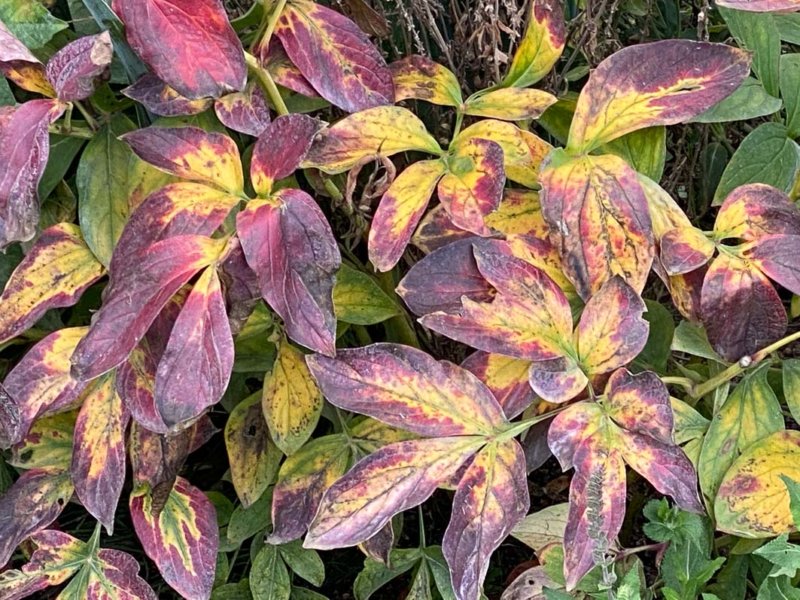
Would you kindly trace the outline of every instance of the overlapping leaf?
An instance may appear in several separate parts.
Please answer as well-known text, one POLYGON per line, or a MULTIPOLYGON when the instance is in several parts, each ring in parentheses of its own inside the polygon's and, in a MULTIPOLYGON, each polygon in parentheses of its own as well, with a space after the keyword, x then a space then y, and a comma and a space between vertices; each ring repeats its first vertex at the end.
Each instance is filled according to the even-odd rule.
POLYGON ((291 175, 305 158, 321 125, 320 121, 304 115, 292 114, 278 117, 275 121, 265 126, 254 148, 250 171, 254 189, 260 195, 265 196, 270 193, 275 182, 291 175))
POLYGON ((231 93, 220 98, 213 103, 216 115, 225 126, 235 131, 258 137, 265 131, 270 122, 269 108, 263 92, 260 86, 251 83, 244 91, 231 93))
POLYGON ((0 319, 0 342, 13 338, 32 326, 48 309, 74 305, 85 290, 104 274, 105 270, 87 246, 77 225, 62 223, 45 230, 12 274, 0 299, 3 309, 0 319))
POLYGON ((687 120, 700 114, 735 91, 749 72, 750 57, 747 53, 727 45, 683 40, 666 40, 623 48, 600 64, 592 73, 579 98, 569 135, 568 148, 573 153, 587 152, 603 144, 632 131, 657 125, 668 125, 687 120), (652 64, 661 64, 662 68, 654 70, 652 64))
POLYGON ((135 51, 160 79, 186 98, 219 97, 225 93, 244 89, 247 73, 242 46, 228 20, 222 4, 217 0, 199 0, 191 2, 184 0, 113 0, 112 8, 125 25, 128 42, 135 51))
POLYGON ((765 184, 752 184, 738 187, 727 197, 718 214, 714 229, 714 238, 718 242, 719 254, 711 263, 704 278, 701 295, 701 314, 709 339, 718 353, 728 360, 735 360, 753 353, 780 338, 786 329, 787 319, 781 298, 768 279, 773 280, 795 293, 800 292, 800 272, 793 258, 800 247, 800 211, 783 192, 765 184), (722 245, 721 241, 746 242, 739 246, 722 245))
POLYGON ((213 583, 219 539, 214 507, 204 494, 184 479, 179 476, 162 510, 156 513, 153 509, 153 499, 147 491, 138 491, 131 495, 130 508, 135 531, 147 555, 154 561, 165 581, 184 597, 209 599, 213 583))
POLYGON ((58 98, 63 101, 70 101, 83 100, 92 95, 99 83, 109 78, 113 49, 109 32, 105 32, 97 35, 83 37, 68 44, 51 57, 46 66, 46 74, 55 91, 58 98))
POLYGON ((392 75, 378 50, 352 21, 339 13, 310 0, 292 0, 281 13, 275 31, 289 57, 315 89, 324 98, 349 113, 395 102, 392 75))
POLYGON ((536 398, 528 382, 530 362, 528 361, 482 351, 477 351, 462 362, 461 366, 476 375, 490 390, 502 407, 507 418, 511 419, 523 412, 536 398))
POLYGON ((6 77, 25 90, 51 97, 55 97, 55 91, 46 77, 44 66, 19 39, 18 40, 1 20, 0 22, 0 72, 6 77))
POLYGON ((556 97, 544 91, 532 89, 521 89, 517 87, 507 87, 475 94, 464 103, 465 113, 470 115, 510 121, 519 121, 538 118, 546 109, 557 101, 556 97))
MULTIPOLYGON (((208 109, 214 101, 210 98, 189 99, 179 93, 152 73, 147 73, 130 86, 122 91, 126 96, 140 103, 156 115, 169 117, 173 116, 198 114, 208 109)), ((223 98, 231 98, 229 94, 223 98)))
POLYGON ((130 416, 116 390, 114 373, 109 373, 91 383, 87 388, 82 398, 82 405, 76 422, 71 471, 77 495, 86 510, 101 522, 109 533, 113 532, 115 514, 125 477, 125 433, 130 416))
POLYGON ((291 339, 311 349, 331 355, 335 353, 335 335, 336 321, 332 298, 335 275, 341 261, 338 248, 326 218, 312 198, 300 190, 286 189, 277 193, 273 199, 251 202, 237 217, 237 229, 248 264, 258 276, 262 294, 272 309, 283 318, 287 333, 291 339))
POLYGON ((136 276, 107 288, 105 300, 87 336, 80 341, 72 357, 72 373, 80 379, 90 379, 107 371, 123 362, 141 339, 160 311, 169 300, 195 273, 217 260, 225 245, 225 240, 215 240, 200 236, 184 235, 170 238, 156 243, 140 254, 139 269, 136 276))
POLYGON ((702 513, 703 508, 698 495, 694 468, 672 438, 673 418, 668 392, 655 374, 648 372, 636 376, 621 368, 611 375, 601 407, 596 404, 584 402, 574 405, 555 417, 548 433, 549 445, 565 470, 574 467, 575 471, 570 490, 570 506, 564 542, 564 574, 568 589, 574 589, 582 577, 613 548, 625 511, 625 462, 646 478, 661 492, 670 495, 681 508, 702 513))
POLYGON ((542 189, 540 197, 545 218, 550 228, 550 239, 559 251, 565 272, 582 298, 587 299, 614 275, 620 276, 636 291, 640 293, 646 282, 654 256, 652 227, 645 196, 636 174, 622 159, 610 155, 569 158, 562 150, 550 154, 540 173, 542 189))
POLYGON ((446 106, 459 107, 463 101, 459 82, 455 75, 449 69, 427 57, 418 55, 411 55, 388 65, 392 73, 395 95, 395 102, 410 99, 423 100, 434 104, 446 106))
POLYGON ((157 368, 154 394, 156 405, 163 421, 169 427, 196 418, 206 409, 219 401, 227 388, 233 367, 234 355, 233 341, 220 282, 214 267, 209 267, 203 272, 191 291, 175 322, 165 349, 157 368))
POLYGON ((34 421, 41 417, 67 410, 77 402, 85 385, 70 376, 70 358, 79 342, 87 332, 87 327, 62 329, 46 337, 34 346, 11 371, 6 378, 3 385, 14 407, 17 423, 7 434, 9 438, 9 444, 16 444, 25 437, 34 421))
POLYGON ((0 250, 13 242, 30 240, 34 235, 39 217, 39 207, 38 186, 48 160, 49 152, 49 126, 64 112, 66 105, 56 100, 39 99, 26 102, 11 109, 0 121, 0 146, 2 153, 0 164, 0 250))
POLYGON ((393 106, 381 106, 362 111, 346 117, 327 129, 323 130, 301 166, 305 168, 314 167, 328 173, 339 173, 349 170, 367 157, 390 156, 399 152, 414 150, 440 155, 441 149, 436 141, 427 131, 423 123, 407 109, 393 106))

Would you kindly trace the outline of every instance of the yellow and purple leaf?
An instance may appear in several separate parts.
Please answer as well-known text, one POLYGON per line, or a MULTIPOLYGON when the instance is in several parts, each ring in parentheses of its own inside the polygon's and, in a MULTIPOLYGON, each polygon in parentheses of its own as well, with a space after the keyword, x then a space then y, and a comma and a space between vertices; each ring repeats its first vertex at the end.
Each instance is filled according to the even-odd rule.
POLYGON ((179 476, 162 510, 155 514, 153 508, 153 499, 147 491, 135 491, 130 497, 130 507, 134 528, 145 552, 154 562, 165 581, 183 597, 207 600, 210 596, 214 579, 219 539, 215 508, 204 493, 179 476))
POLYGON ((237 217, 237 232, 248 263, 258 277, 262 294, 272 309, 283 318, 288 336, 294 341, 315 351, 330 355, 335 354, 335 340, 336 320, 332 297, 335 275, 341 264, 339 249, 328 222, 318 205, 305 192, 295 189, 283 189, 268 201, 252 201, 237 217))
POLYGON ((462 362, 461 366, 476 375, 489 389, 502 407, 506 417, 510 420, 522 413, 536 398, 528 382, 528 374, 531 362, 482 351, 477 351, 462 362))
POLYGON ((411 347, 387 343, 380 343, 361 348, 341 350, 334 359, 315 354, 307 357, 307 363, 323 394, 335 406, 367 415, 393 426, 424 436, 488 435, 501 430, 507 422, 502 409, 486 386, 471 373, 447 361, 437 361, 426 353, 411 347))
POLYGON ((440 179, 446 171, 446 165, 440 159, 414 162, 394 180, 384 194, 374 215, 369 231, 369 257, 376 269, 383 272, 391 270, 401 258, 429 202, 430 198, 440 179))
POLYGON ((435 104, 445 106, 459 107, 463 101, 459 82, 455 75, 446 67, 425 56, 417 55, 411 55, 389 65, 393 78, 395 98, 395 102, 409 99, 422 100, 435 104))
POLYGON ((46 77, 44 65, 32 54, 24 44, 11 33, 4 23, 0 20, 0 72, 18 86, 27 91, 44 95, 51 98, 55 97, 55 92, 46 77))
POLYGON ((658 125, 670 125, 689 120, 726 98, 736 90, 749 73, 750 55, 745 51, 723 44, 685 40, 663 40, 624 48, 607 58, 593 71, 578 100, 569 135, 567 150, 573 154, 586 153, 629 132, 658 125), (651 67, 655 64, 662 65, 657 70, 651 67))
POLYGON ((254 189, 260 196, 266 196, 271 193, 274 183, 293 174, 306 157, 317 133, 322 125, 319 120, 300 114, 281 115, 264 128, 255 145, 251 161, 250 172, 254 189))
POLYGON ((243 90, 246 83, 247 69, 242 45, 230 24, 222 3, 218 0, 113 0, 112 8, 124 24, 128 42, 134 50, 159 78, 186 98, 219 97, 228 92, 243 90))
MULTIPOLYGON (((742 256, 748 263, 785 288, 796 294, 800 293, 800 268, 797 263, 797 257, 800 252, 800 235, 766 235, 743 248, 742 256)), ((796 231, 800 234, 800 228, 796 231)))
POLYGON ((41 417, 67 410, 76 404, 85 385, 70 376, 70 358, 76 346, 89 329, 85 327, 62 329, 49 335, 35 345, 17 364, 6 377, 3 385, 14 406, 18 421, 12 432, 10 443, 15 445, 25 437, 34 421, 41 417))
POLYGON ((111 372, 91 382, 82 396, 82 404, 75 427, 71 472, 76 494, 86 510, 104 525, 110 535, 113 531, 115 513, 125 479, 125 433, 130 417, 115 389, 116 374, 111 372))
POLYGON ((294 0, 282 10, 274 33, 280 40, 288 56, 318 93, 333 104, 348 112, 354 112, 382 105, 392 105, 395 99, 391 73, 380 52, 354 22, 338 12, 310 0, 294 0))
POLYGON ((7 341, 28 329, 50 309, 71 306, 77 303, 84 291, 105 273, 105 269, 94 256, 82 237, 78 225, 62 223, 53 226, 44 231, 9 278, 0 300, 3 309, 0 313, 0 343, 7 341))
POLYGON ((161 170, 180 178, 216 186, 234 195, 242 196, 244 181, 241 160, 237 146, 231 138, 224 134, 206 131, 193 126, 172 128, 152 126, 125 134, 121 137, 141 159, 161 170))
POLYGON ((765 275, 746 260, 730 253, 724 253, 714 259, 705 276, 701 294, 701 315, 709 340, 716 351, 726 360, 735 361, 750 355, 782 337, 787 327, 787 315, 779 295, 765 275))
POLYGON ((610 372, 631 362, 644 348, 648 338, 649 324, 642 316, 646 309, 645 304, 636 292, 619 276, 614 276, 603 285, 600 289, 586 304, 575 333, 575 343, 581 366, 588 375, 597 375, 610 372))
POLYGON ((538 118, 546 109, 557 101, 556 97, 544 91, 533 89, 526 89, 515 87, 506 87, 475 94, 464 103, 465 114, 508 121, 520 121, 538 118))
POLYGON ((733 190, 725 199, 718 212, 714 227, 714 237, 720 240, 732 238, 750 242, 767 235, 786 234, 800 234, 800 210, 783 191, 765 184, 755 183, 740 186, 733 190))
POLYGON ((281 467, 273 492, 272 512, 273 530, 268 539, 269 543, 279 544, 295 540, 303 535, 316 514, 323 495, 327 489, 347 471, 351 458, 351 450, 348 444, 348 438, 343 434, 333 434, 311 440, 285 461, 281 467))
POLYGON ((235 131, 256 137, 260 136, 268 126, 271 120, 268 104, 261 87, 254 83, 250 83, 244 91, 228 94, 218 99, 214 103, 215 113, 221 122, 227 127, 235 131))
POLYGON ((332 126, 321 131, 301 166, 305 168, 316 168, 328 173, 333 174, 345 172, 369 157, 390 156, 397 153, 414 150, 439 155, 443 152, 438 143, 426 129, 422 121, 406 108, 392 106, 380 106, 349 115, 332 126))
POLYGON ((490 556, 495 551, 527 513, 530 503, 529 498, 525 457, 522 449, 515 439, 490 443, 477 454, 469 464, 460 480, 453 499, 452 515, 442 542, 443 552, 449 566, 454 590, 456 597, 464 599, 478 598, 488 569, 490 556))
POLYGON ((463 298, 461 311, 457 314, 435 313, 424 316, 420 321, 426 327, 481 350, 527 360, 542 361, 561 357, 572 344, 572 313, 566 297, 559 287, 541 270, 513 256, 503 242, 493 241, 474 248, 478 271, 497 292, 492 302, 481 302, 463 298))
POLYGON ((485 217, 499 207, 506 178, 503 165, 503 151, 500 145, 493 141, 477 138, 472 138, 457 145, 453 153, 446 159, 447 171, 438 183, 437 190, 438 197, 454 224, 460 228, 482 236, 491 234, 485 223, 485 217))
POLYGON ((456 241, 433 250, 430 254, 414 264, 396 288, 396 292, 405 302, 412 312, 419 316, 437 312, 458 313, 462 307, 462 296, 476 302, 489 302, 493 297, 493 289, 478 269, 473 248, 481 242, 482 238, 471 237, 456 241))
POLYGON ((23 473, 0 498, 0 562, 5 565, 9 560, 20 542, 51 524, 62 512, 73 493, 73 485, 68 471, 57 469, 33 469, 23 473))
POLYGON ((561 0, 532 0, 530 4, 530 17, 526 31, 514 55, 508 72, 502 82, 502 86, 526 87, 542 79, 551 69, 562 54, 566 41, 566 30, 561 0))
POLYGON ((586 387, 589 382, 587 375, 574 358, 565 355, 560 357, 531 363, 529 371, 529 384, 533 391, 545 401, 557 404, 568 401, 578 396, 586 387))
POLYGON ((654 256, 654 242, 647 201, 636 172, 621 159, 613 155, 570 157, 562 150, 555 150, 543 165, 540 175, 542 189, 540 196, 543 212, 550 229, 550 239, 559 251, 565 272, 582 298, 587 300, 615 275, 620 275, 638 294, 643 290, 654 256))
POLYGON ((485 441, 481 436, 455 436, 405 441, 387 445, 363 459, 325 493, 304 542, 305 548, 330 549, 357 545, 373 537, 398 513, 418 505, 427 500, 440 484, 452 478, 485 441))

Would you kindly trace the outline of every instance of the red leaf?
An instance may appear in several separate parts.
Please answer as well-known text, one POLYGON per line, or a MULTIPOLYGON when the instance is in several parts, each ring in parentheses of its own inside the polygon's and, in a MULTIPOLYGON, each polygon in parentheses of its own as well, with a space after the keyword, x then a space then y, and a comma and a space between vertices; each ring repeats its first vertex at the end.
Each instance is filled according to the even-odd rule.
POLYGON ((51 57, 47 64, 46 70, 47 78, 53 86, 59 99, 63 101, 70 101, 83 100, 91 96, 99 84, 109 78, 113 51, 110 33, 107 31, 100 34, 80 38, 68 44, 51 57))
POLYGON ((234 356, 233 340, 227 316, 225 304, 219 280, 213 267, 209 267, 201 276, 190 293, 175 323, 164 353, 158 366, 155 383, 155 397, 156 405, 165 424, 170 427, 197 417, 207 408, 220 400, 226 389, 232 372, 234 356))
POLYGON ((51 97, 55 97, 55 92, 45 76, 45 69, 41 62, 32 54, 24 44, 11 33, 4 23, 0 20, 0 73, 25 90, 51 97))
POLYGON ((322 124, 316 119, 301 114, 282 115, 265 128, 254 147, 250 170, 254 189, 259 195, 268 195, 276 181, 288 177, 293 174, 305 157, 310 148, 315 136, 322 124))
POLYGON ((766 184, 755 183, 737 187, 727 196, 718 212, 714 228, 715 235, 721 239, 733 238, 751 241, 767 235, 780 234, 796 234, 800 232, 800 210, 784 192, 766 184))
POLYGON ((241 91, 245 87, 247 72, 242 45, 229 23, 225 10, 219 0, 113 0, 113 9, 125 25, 129 44, 159 78, 187 98, 218 97, 229 91, 241 91))
POLYGON ((49 125, 63 114, 66 106, 55 100, 31 100, 15 107, 8 118, 0 121, 0 251, 14 241, 28 241, 33 237, 39 217, 39 207, 38 186, 48 160, 49 152, 49 125))
POLYGON ((354 112, 380 105, 392 104, 395 100, 392 76, 381 54, 364 33, 349 19, 337 12, 309 0, 296 0, 287 6, 282 13, 275 31, 289 57, 320 95, 337 106, 349 112, 354 112))
POLYGON ((250 266, 258 276, 262 294, 272 309, 284 319, 287 333, 291 339, 315 351, 330 355, 335 354, 335 332, 336 324, 332 296, 335 274, 341 262, 338 246, 324 215, 312 198, 300 190, 286 189, 277 193, 274 200, 250 203, 237 217, 237 228, 242 246, 250 266))
MULTIPOLYGON (((800 254, 800 235, 768 235, 758 239, 752 246, 744 251, 743 255, 767 276, 795 294, 800 294, 800 267, 797 263, 797 258, 800 254)), ((800 233, 800 228, 796 228, 796 232, 800 233)))
POLYGON ((140 268, 135 276, 108 287, 103 305, 96 315, 89 333, 78 345, 72 358, 72 373, 81 380, 91 379, 113 368, 123 362, 141 339, 165 304, 196 272, 216 260, 225 242, 198 236, 179 236, 158 242, 141 254, 140 268))

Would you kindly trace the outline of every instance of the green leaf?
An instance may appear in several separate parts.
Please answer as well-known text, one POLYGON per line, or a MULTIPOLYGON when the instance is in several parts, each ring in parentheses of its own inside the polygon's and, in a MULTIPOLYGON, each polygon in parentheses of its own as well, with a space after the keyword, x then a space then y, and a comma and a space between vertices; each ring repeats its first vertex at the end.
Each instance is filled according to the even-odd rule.
POLYGON ((46 44, 59 32, 67 28, 68 24, 52 15, 39 0, 3 0, 0 4, 0 19, 17 38, 30 49, 38 49, 46 44))
POLYGON ((708 499, 715 498, 719 487, 727 471, 743 450, 754 443, 785 427, 778 399, 767 381, 768 364, 764 364, 744 377, 714 416, 705 437, 698 465, 698 473, 702 490, 708 499))
POLYGON ((795 422, 800 423, 800 359, 787 359, 783 361, 782 368, 783 391, 786 404, 795 422))
POLYGON ((249 581, 245 579, 235 583, 229 583, 216 588, 212 591, 211 600, 252 600, 252 595, 250 591, 249 581))
POLYGON ((46 199, 63 179, 72 164, 73 160, 84 144, 84 140, 79 138, 57 135, 54 134, 50 136, 50 149, 48 162, 38 188, 39 198, 46 199))
POLYGON ((356 325, 372 325, 386 320, 399 314, 399 310, 397 306, 392 300, 369 275, 343 264, 337 274, 336 284, 333 291, 333 298, 337 320, 356 325))
POLYGON ((775 113, 781 108, 782 104, 781 100, 768 94, 761 83, 755 79, 747 77, 734 93, 724 100, 693 119, 692 122, 699 123, 717 123, 734 121, 747 120, 775 113))
POLYGON ((784 475, 780 475, 781 478, 786 486, 789 493, 790 503, 790 509, 795 526, 800 528, 800 483, 795 481, 784 475))
POLYGON ((670 356, 672 342, 675 330, 675 326, 671 313, 660 303, 645 299, 647 310, 642 317, 649 323, 649 332, 647 342, 644 348, 636 358, 634 364, 644 369, 654 370, 658 372, 665 372, 667 368, 667 362, 670 356))
POLYGON ((636 563, 626 574, 621 581, 616 593, 616 600, 641 600, 641 591, 645 586, 643 574, 640 568, 641 563, 636 563))
POLYGON ((793 44, 800 45, 800 14, 796 13, 786 14, 774 14, 773 19, 776 25, 782 40, 793 44))
POLYGON ((281 556, 288 567, 297 575, 316 587, 322 586, 325 578, 325 567, 317 551, 303 548, 301 539, 278 546, 281 556))
POLYGON ((124 115, 116 115, 109 124, 104 125, 88 145, 81 158, 77 173, 76 182, 79 193, 79 217, 83 236, 90 248, 103 265, 109 266, 114 248, 130 215, 129 198, 132 185, 130 180, 134 173, 134 165, 138 160, 128 146, 117 138, 123 134, 132 131, 136 126, 124 115))
POLYGON ((794 586, 788 577, 784 576, 778 577, 767 576, 763 581, 758 590, 756 600, 800 600, 800 589, 794 586))
POLYGON ((274 318, 263 302, 259 302, 235 340, 235 348, 234 373, 265 373, 272 369, 277 353, 276 345, 269 338, 274 326, 274 318))
POLYGON ((353 585, 353 592, 356 600, 369 600, 376 591, 392 580, 407 572, 416 566, 422 557, 419 549, 393 549, 390 556, 390 567, 376 560, 366 559, 363 570, 357 576, 353 585))
POLYGON ((779 92, 780 74, 779 66, 781 45, 780 34, 771 14, 750 12, 720 8, 720 11, 739 46, 754 53, 752 67, 767 92, 773 96, 778 96, 779 92))
POLYGON ((786 123, 789 137, 796 138, 800 135, 800 54, 788 54, 781 57, 780 67, 781 71, 781 93, 786 111, 786 123))
POLYGON ((238 544, 269 527, 271 523, 272 487, 270 488, 254 503, 250 507, 246 508, 240 505, 236 507, 231 515, 227 530, 227 537, 229 542, 238 544))
POLYGON ((760 556, 768 561, 777 567, 770 574, 771 577, 777 577, 783 575, 793 578, 800 567, 800 546, 795 545, 788 542, 788 534, 784 533, 777 538, 771 541, 754 551, 753 554, 760 556))
POLYGON ((681 321, 675 329, 671 345, 672 352, 682 352, 694 356, 705 358, 719 362, 723 362, 723 360, 712 347, 707 338, 705 331, 702 327, 686 321, 681 321))
POLYGON ((719 205, 732 190, 741 185, 749 183, 765 183, 771 185, 788 193, 793 185, 800 161, 800 149, 794 141, 788 137, 788 129, 782 124, 771 122, 762 124, 754 130, 743 140, 727 165, 715 194, 714 205, 719 205))
POLYGON ((0 106, 12 106, 16 104, 16 100, 10 87, 7 80, 4 78, 0 78, 0 106))
POLYGON ((260 550, 252 564, 252 568, 249 576, 250 588, 254 600, 289 600, 291 593, 291 583, 289 573, 277 546, 265 544, 260 550))
POLYGON ((660 181, 663 174, 666 155, 666 127, 651 127, 631 132, 600 147, 595 153, 600 154, 614 154, 627 162, 637 171, 656 181, 660 181))
POLYGON ((441 546, 431 546, 424 548, 423 553, 424 558, 433 576, 434 583, 443 600, 455 600, 455 597, 450 576, 450 572, 444 557, 441 546))

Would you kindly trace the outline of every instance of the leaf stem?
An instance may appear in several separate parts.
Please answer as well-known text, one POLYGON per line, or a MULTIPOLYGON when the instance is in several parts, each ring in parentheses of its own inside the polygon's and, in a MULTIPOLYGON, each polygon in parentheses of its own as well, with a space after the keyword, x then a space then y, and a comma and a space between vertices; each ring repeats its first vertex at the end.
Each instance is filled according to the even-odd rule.
POLYGON ((262 39, 261 45, 263 46, 269 44, 277 24, 277 21, 284 10, 288 0, 278 0, 271 12, 262 39))
POLYGON ((77 108, 93 131, 97 131, 100 127, 100 126, 96 119, 93 117, 82 103, 78 101, 74 101, 73 105, 77 108))
POLYGON ((257 58, 251 54, 246 52, 245 55, 246 61, 250 70, 257 78, 262 87, 267 94, 274 108, 279 115, 288 115, 289 111, 274 81, 268 72, 260 64, 257 58))
POLYGON ((669 376, 660 377, 661 381, 666 385, 677 385, 683 387, 686 391, 691 393, 695 386, 695 384, 692 380, 687 377, 669 376))
POLYGON ((511 423, 507 429, 498 434, 495 438, 498 441, 505 441, 514 437, 526 431, 535 424, 550 418, 562 412, 573 405, 568 403, 546 413, 531 417, 518 422, 511 423))
POLYGON ((92 139, 94 136, 94 132, 90 129, 80 127, 70 123, 68 127, 66 123, 60 125, 54 124, 49 127, 49 132, 55 134, 64 136, 88 139, 92 139))
POLYGON ((758 363, 768 356, 772 353, 793 342, 800 339, 800 331, 797 331, 756 352, 751 356, 742 357, 738 362, 732 364, 723 371, 704 382, 695 386, 689 391, 689 395, 694 399, 698 399, 715 390, 743 372, 747 368, 758 363))

